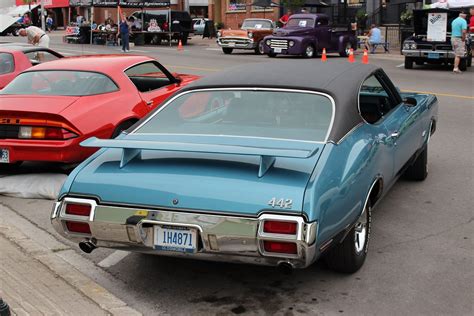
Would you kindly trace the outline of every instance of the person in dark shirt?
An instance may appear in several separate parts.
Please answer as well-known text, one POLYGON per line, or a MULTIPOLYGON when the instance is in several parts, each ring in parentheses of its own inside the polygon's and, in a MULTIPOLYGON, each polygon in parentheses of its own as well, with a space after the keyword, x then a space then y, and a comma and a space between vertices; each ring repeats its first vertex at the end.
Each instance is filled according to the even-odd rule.
POLYGON ((122 47, 122 52, 129 52, 129 45, 130 27, 129 23, 126 18, 125 14, 123 14, 118 29, 117 37, 119 36, 121 37, 122 47))

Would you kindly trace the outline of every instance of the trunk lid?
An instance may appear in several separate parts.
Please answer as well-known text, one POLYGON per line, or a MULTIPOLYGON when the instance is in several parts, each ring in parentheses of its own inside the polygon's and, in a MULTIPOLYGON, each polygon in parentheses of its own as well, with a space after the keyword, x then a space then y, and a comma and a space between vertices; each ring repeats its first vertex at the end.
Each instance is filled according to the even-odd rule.
POLYGON ((98 196, 102 202, 113 204, 121 204, 209 211, 212 212, 254 215, 265 209, 296 212, 302 211, 305 188, 323 149, 325 144, 318 143, 287 141, 282 140, 236 139, 229 140, 222 137, 205 138, 197 136, 175 136, 125 135, 120 140, 134 144, 138 141, 163 142, 170 144, 163 147, 164 150, 141 150, 141 154, 130 160, 121 169, 120 165, 123 148, 110 148, 96 158, 85 164, 72 181, 69 190, 69 195, 83 195, 98 196), (274 165, 264 165, 272 159, 263 161, 263 174, 259 174, 262 168, 261 155, 269 157, 271 152, 280 153, 274 159, 274 165), (272 199, 292 202, 283 207, 268 205, 272 199), (305 151, 311 155, 306 158, 282 154, 285 150, 290 153, 301 153, 305 151), (210 149, 195 151, 194 147, 210 149), (228 153, 222 149, 230 148, 228 153), (262 155, 253 153, 261 151, 262 155), (174 145, 177 150, 171 150, 174 145))
POLYGON ((2 112, 5 111, 18 113, 21 112, 32 112, 54 114, 60 114, 64 110, 77 101, 81 97, 73 96, 52 96, 30 95, 2 95, 0 98, 0 103, 2 112))

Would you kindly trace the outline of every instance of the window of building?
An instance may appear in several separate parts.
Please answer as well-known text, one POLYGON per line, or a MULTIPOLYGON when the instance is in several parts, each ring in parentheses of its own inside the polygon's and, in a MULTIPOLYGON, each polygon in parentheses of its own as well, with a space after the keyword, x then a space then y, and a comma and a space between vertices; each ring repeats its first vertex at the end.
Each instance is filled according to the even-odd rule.
POLYGON ((246 11, 246 0, 227 0, 227 11, 230 12, 239 12, 246 11))

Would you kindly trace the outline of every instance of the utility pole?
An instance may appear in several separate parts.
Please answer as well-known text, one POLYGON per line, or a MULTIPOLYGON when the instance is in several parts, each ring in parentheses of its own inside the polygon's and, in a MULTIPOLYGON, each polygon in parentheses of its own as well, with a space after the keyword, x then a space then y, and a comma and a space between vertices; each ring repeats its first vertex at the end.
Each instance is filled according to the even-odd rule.
POLYGON ((190 12, 190 9, 189 0, 184 0, 184 11, 190 12))
POLYGON ((45 17, 44 15, 45 11, 44 4, 44 0, 41 0, 41 27, 44 32, 45 30, 45 17))

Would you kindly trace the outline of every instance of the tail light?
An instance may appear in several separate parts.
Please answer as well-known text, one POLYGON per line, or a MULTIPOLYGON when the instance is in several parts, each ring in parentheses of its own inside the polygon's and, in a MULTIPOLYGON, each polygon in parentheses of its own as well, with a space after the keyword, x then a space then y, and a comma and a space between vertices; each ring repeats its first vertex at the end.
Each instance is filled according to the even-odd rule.
POLYGON ((83 204, 77 204, 67 203, 65 209, 65 213, 69 215, 71 215, 84 216, 89 217, 91 212, 91 205, 83 204))
POLYGON ((297 247, 296 243, 285 242, 269 241, 265 241, 263 242, 264 246, 264 250, 267 252, 276 253, 293 254, 297 254, 297 247))
POLYGON ((285 234, 292 235, 296 235, 297 231, 297 223, 295 222, 278 221, 272 220, 266 220, 264 223, 263 231, 266 233, 285 234))
POLYGON ((23 139, 33 139, 56 140, 65 140, 77 137, 78 135, 64 128, 58 127, 50 127, 28 126, 21 126, 18 133, 18 138, 23 139))
POLYGON ((88 223, 71 221, 65 221, 66 226, 69 232, 87 234, 91 234, 91 232, 90 227, 88 223))

